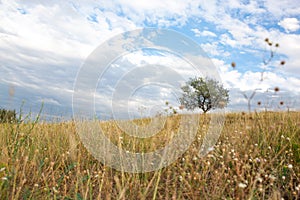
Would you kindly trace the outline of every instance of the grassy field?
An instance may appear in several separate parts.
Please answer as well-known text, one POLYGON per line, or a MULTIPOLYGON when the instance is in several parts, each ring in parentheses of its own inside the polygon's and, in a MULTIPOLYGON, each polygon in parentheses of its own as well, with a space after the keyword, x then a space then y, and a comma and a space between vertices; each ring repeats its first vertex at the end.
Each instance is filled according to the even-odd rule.
MULTIPOLYGON (((42 123, 0 124, 0 199, 119 199, 256 199, 300 199, 300 112, 284 112, 280 113, 262 112, 247 114, 227 114, 225 124, 218 142, 215 146, 213 151, 203 158, 196 157, 200 141, 196 140, 186 153, 174 163, 169 166, 154 172, 135 174, 120 172, 103 165, 91 156, 78 139, 74 123, 70 122, 58 123, 42 123)), ((157 136, 146 141, 141 148, 150 150, 164 145, 169 139, 171 132, 177 129, 179 116, 173 116, 168 119, 164 129, 157 136)), ((113 122, 106 122, 101 125, 111 140, 128 148, 132 147, 129 139, 113 122)), ((202 119, 198 133, 200 137, 208 125, 209 115, 202 119)), ((138 121, 135 123, 147 123, 144 121, 138 121)))

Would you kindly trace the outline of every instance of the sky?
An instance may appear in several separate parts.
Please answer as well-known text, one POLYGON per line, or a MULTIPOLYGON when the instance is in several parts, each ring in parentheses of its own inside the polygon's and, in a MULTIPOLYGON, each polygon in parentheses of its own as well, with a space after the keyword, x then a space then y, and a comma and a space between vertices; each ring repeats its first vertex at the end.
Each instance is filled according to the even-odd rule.
MULTIPOLYGON (((214 66, 223 85, 230 90, 230 102, 226 110, 227 112, 248 111, 246 97, 257 91, 251 102, 251 110, 298 110, 300 106, 300 55, 300 3, 296 0, 270 0, 246 1, 230 0, 226 1, 216 0, 194 0, 178 1, 172 0, 132 1, 128 0, 110 1, 76 1, 0 0, 0 108, 21 110, 25 113, 37 114, 43 104, 43 117, 53 119, 61 117, 68 118, 72 117, 72 100, 80 72, 94 51, 106 42, 127 32, 147 28, 170 30, 197 43, 214 66), (263 65, 270 55, 270 51, 274 51, 274 57, 268 65, 263 65), (271 48, 265 41, 266 37, 272 44, 271 48), (278 92, 273 91, 275 87, 280 88, 278 92), (281 61, 285 61, 285 65, 280 65, 281 61), (263 72, 263 81, 260 81, 263 72), (277 42, 279 47, 274 47, 277 42), (236 66, 232 67, 232 61, 236 66), (260 101, 261 105, 256 104, 260 101)), ((178 85, 174 84, 169 87, 164 83, 171 83, 173 79, 180 80, 180 84, 195 74, 188 61, 167 51, 150 49, 123 54, 113 61, 102 76, 97 78, 91 95, 84 96, 86 100, 94 102, 95 111, 100 118, 124 117, 125 110, 130 118, 158 113, 165 109, 165 101, 169 101, 172 107, 178 108, 178 85), (129 94, 121 95, 126 84, 135 90, 129 94), (156 77, 147 77, 147 72, 156 77)), ((99 68, 88 71, 90 76, 97 75, 99 68)), ((176 43, 175 37, 168 41, 176 43)))

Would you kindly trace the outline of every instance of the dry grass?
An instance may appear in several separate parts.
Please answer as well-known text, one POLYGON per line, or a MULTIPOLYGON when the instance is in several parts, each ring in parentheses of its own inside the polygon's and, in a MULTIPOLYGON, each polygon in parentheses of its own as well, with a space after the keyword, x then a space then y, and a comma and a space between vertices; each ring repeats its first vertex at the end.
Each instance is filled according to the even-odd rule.
MULTIPOLYGON (((186 153, 174 163, 167 167, 155 172, 137 174, 123 173, 104 166, 92 157, 81 144, 76 134, 75 126, 72 122, 48 124, 44 123, 13 124, 0 124, 0 199, 198 199, 300 199, 300 112, 278 113, 264 112, 254 114, 228 114, 221 136, 213 151, 204 158, 197 158, 199 142, 197 138, 186 153)), ((164 130, 156 138, 143 141, 143 147, 139 143, 133 144, 139 148, 150 150, 164 145, 173 129, 176 129, 179 116, 169 118, 164 130)), ((101 124, 106 133, 116 143, 122 143, 123 147, 130 148, 133 143, 130 143, 130 139, 111 122, 101 124)), ((208 122, 201 120, 199 135, 208 122)))

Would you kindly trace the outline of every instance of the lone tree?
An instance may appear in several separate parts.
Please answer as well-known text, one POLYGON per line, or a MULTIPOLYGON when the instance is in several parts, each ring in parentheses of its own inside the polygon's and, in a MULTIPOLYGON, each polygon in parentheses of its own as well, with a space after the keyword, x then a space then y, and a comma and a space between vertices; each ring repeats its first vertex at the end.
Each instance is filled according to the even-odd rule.
POLYGON ((194 78, 190 78, 190 80, 181 88, 183 92, 182 96, 179 100, 182 105, 189 110, 194 110, 195 108, 199 108, 205 113, 212 109, 221 108, 222 108, 226 107, 229 101, 229 90, 225 89, 222 84, 221 84, 217 81, 213 79, 206 78, 204 79, 200 77, 196 77, 194 78))

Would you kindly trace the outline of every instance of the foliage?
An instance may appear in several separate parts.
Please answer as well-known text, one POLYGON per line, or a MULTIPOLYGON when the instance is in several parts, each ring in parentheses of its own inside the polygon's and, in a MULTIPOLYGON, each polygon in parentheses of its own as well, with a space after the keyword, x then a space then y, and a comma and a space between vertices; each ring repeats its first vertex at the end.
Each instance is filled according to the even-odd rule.
POLYGON ((0 123, 13 123, 17 122, 17 115, 15 110, 0 109, 0 123))
POLYGON ((213 79, 209 79, 209 78, 204 79, 201 77, 196 77, 190 79, 185 86, 182 87, 183 94, 181 98, 180 99, 181 104, 184 106, 189 110, 194 110, 195 108, 199 108, 205 113, 212 109, 218 108, 222 108, 226 107, 229 101, 229 91, 223 87, 224 86, 217 81, 213 79))

